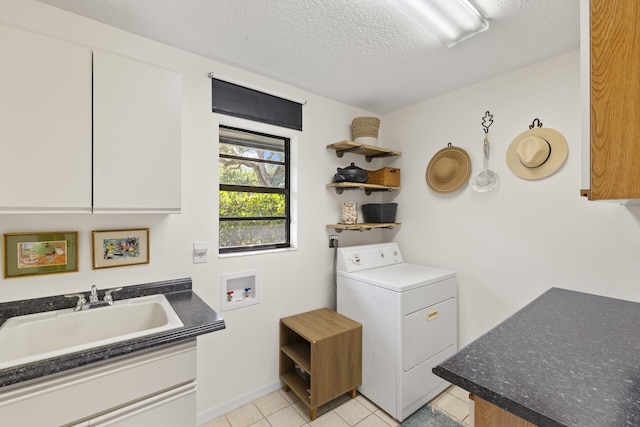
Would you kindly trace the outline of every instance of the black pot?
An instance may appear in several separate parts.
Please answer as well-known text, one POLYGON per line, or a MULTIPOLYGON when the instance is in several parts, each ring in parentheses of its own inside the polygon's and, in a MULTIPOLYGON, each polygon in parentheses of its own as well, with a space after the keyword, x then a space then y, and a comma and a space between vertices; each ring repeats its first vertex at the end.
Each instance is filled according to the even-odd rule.
POLYGON ((337 168, 337 173, 334 177, 334 182, 349 182, 366 183, 368 179, 367 171, 359 167, 355 166, 352 162, 351 165, 345 168, 337 168))

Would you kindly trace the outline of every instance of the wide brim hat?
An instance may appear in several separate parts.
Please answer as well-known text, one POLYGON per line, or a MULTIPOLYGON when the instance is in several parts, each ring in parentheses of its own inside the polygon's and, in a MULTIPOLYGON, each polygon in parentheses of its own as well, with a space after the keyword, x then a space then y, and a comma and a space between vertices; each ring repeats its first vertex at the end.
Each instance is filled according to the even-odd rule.
POLYGON ((544 178, 552 174, 560 168, 568 156, 568 145, 564 136, 559 132, 553 129, 549 128, 536 127, 522 133, 516 137, 508 148, 506 154, 506 162, 511 171, 517 176, 524 179, 532 180, 544 178))
POLYGON ((440 193, 448 193, 456 190, 468 182, 469 177, 471 173, 471 161, 467 152, 461 148, 449 145, 449 146, 439 151, 433 156, 428 165, 426 172, 426 180, 429 187, 434 191, 440 193))

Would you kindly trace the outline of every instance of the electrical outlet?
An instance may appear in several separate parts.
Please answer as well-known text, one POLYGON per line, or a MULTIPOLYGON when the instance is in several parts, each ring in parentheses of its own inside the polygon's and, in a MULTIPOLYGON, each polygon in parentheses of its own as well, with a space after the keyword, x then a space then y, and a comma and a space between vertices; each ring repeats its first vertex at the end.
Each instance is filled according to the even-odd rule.
POLYGON ((193 263, 204 263, 208 262, 208 242, 193 242, 193 263))
POLYGON ((338 236, 336 235, 330 235, 329 238, 329 248, 337 248, 338 246, 338 236))

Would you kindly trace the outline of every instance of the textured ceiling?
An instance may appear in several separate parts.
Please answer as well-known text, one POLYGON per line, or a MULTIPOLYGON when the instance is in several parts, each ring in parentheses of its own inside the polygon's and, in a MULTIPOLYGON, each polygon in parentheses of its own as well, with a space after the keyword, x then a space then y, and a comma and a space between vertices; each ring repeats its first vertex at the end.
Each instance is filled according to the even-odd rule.
POLYGON ((46 3, 158 41, 254 72, 375 113, 383 114, 575 48, 579 47, 579 0, 474 0, 491 24, 489 30, 448 48, 384 0, 39 0, 46 3))

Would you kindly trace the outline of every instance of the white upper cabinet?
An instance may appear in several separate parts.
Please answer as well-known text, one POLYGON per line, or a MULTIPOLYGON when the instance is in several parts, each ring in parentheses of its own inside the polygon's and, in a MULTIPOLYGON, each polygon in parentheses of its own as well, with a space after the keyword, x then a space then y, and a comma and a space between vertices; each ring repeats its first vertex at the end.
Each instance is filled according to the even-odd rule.
POLYGON ((0 213, 181 213, 181 75, 177 72, 109 53, 93 50, 89 48, 0 24, 0 160, 0 213))
POLYGON ((179 213, 181 208, 181 77, 179 73, 118 55, 94 50, 93 61, 93 213, 145 212, 154 213, 179 213))
POLYGON ((0 158, 2 162, 0 169, 0 213, 91 213, 91 53, 90 49, 0 24, 0 158))

